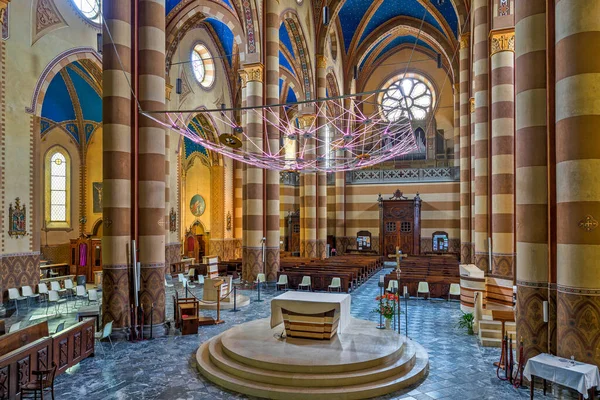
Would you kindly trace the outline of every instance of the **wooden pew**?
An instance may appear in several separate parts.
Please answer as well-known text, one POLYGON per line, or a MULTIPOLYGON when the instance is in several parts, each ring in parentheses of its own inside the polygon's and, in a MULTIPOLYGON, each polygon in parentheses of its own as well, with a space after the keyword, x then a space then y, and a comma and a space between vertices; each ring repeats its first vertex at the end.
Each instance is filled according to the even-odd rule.
POLYGON ((84 359, 94 354, 95 348, 95 320, 90 318, 52 335, 47 335, 48 329, 47 322, 33 325, 0 337, 0 347, 6 350, 19 343, 20 339, 16 340, 10 336, 14 335, 25 337, 31 332, 26 343, 0 356, 0 369, 6 377, 3 386, 8 388, 8 392, 3 394, 3 398, 14 399, 21 398, 21 386, 29 382, 37 379, 31 372, 43 369, 50 369, 53 362, 57 365, 56 375, 61 374, 84 359), (45 336, 39 337, 38 336, 45 333, 45 336))
POLYGON ((288 285, 290 288, 297 289, 304 276, 310 276, 313 291, 327 291, 328 287, 331 283, 333 278, 336 277, 340 278, 342 291, 348 293, 351 289, 351 277, 346 273, 340 272, 340 273, 317 270, 309 271, 299 270, 297 271, 290 270, 286 271, 282 271, 278 272, 278 279, 280 275, 288 275, 288 285))

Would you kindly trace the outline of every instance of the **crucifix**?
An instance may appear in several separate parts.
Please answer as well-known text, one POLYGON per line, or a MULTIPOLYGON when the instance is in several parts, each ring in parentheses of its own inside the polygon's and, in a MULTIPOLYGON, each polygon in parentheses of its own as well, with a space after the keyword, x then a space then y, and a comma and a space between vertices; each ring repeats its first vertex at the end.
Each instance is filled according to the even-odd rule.
POLYGON ((397 245, 396 249, 395 254, 389 254, 388 257, 391 258, 395 258, 396 260, 396 268, 399 272, 400 270, 400 264, 402 259, 408 257, 408 255, 401 252, 399 247, 397 245))

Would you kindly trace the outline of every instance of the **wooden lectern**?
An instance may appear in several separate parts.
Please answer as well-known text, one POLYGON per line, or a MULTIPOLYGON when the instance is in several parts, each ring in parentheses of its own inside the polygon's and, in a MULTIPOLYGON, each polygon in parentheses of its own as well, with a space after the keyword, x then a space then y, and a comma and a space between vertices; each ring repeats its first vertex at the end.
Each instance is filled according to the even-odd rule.
MULTIPOLYGON (((505 322, 514 322, 515 320, 514 315, 514 311, 510 310, 511 311, 499 310, 492 310, 492 317, 494 321, 501 321, 501 340, 504 340, 505 334, 505 322)), ((502 346, 502 349, 500 362, 495 362, 493 366, 500 366, 501 369, 504 369, 504 363, 505 357, 509 357, 505 352, 504 346, 502 346)))

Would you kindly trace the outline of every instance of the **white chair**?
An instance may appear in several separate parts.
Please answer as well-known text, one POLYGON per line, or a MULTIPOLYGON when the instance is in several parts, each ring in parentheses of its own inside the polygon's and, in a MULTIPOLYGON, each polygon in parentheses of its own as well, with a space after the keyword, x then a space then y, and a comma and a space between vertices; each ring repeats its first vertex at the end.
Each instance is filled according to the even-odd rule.
POLYGON ((47 309, 46 312, 46 316, 48 313, 48 308, 50 303, 54 303, 55 311, 56 313, 60 313, 60 305, 64 303, 65 303, 67 310, 67 314, 68 312, 68 304, 66 303, 66 299, 61 298, 57 291, 53 290, 50 290, 49 292, 47 309))
POLYGON ((266 277, 264 273, 259 273, 257 276, 255 283, 256 285, 260 284, 264 286, 263 284, 266 282, 266 277))
POLYGON ((170 283, 169 284, 166 278, 165 279, 165 287, 169 288, 174 287, 174 284, 170 283))
POLYGON ((338 277, 333 277, 331 283, 328 287, 328 291, 330 292, 333 290, 335 290, 341 292, 341 279, 338 277))
POLYGON ((65 279, 64 284, 65 289, 67 293, 70 297, 74 294, 76 294, 76 289, 71 279, 65 279))
POLYGON ((196 286, 190 283, 188 279, 184 277, 183 280, 183 286, 184 288, 187 287, 191 289, 195 288, 196 286))
POLYGON ((200 285, 203 285, 204 283, 204 279, 205 279, 203 275, 198 275, 197 279, 197 283, 200 285))
POLYGON ((39 283, 38 286, 38 292, 40 295, 40 300, 43 300, 47 302, 48 296, 48 288, 46 284, 47 283, 39 283))
POLYGON ((427 294, 427 297, 430 298, 430 295, 429 286, 427 282, 419 282, 418 287, 417 294, 417 298, 419 298, 419 294, 427 294))
POLYGON ((450 286, 448 296, 448 300, 449 300, 451 295, 453 296, 457 296, 460 298, 461 291, 460 286, 460 284, 455 283, 451 283, 450 286))
POLYGON ((90 289, 88 292, 88 305, 92 302, 96 302, 97 304, 99 300, 98 297, 98 291, 95 289, 90 289))
POLYGON ((40 297, 39 294, 35 294, 30 286, 25 286, 21 288, 21 292, 22 296, 27 298, 28 303, 28 307, 30 305, 30 301, 32 298, 35 299, 40 297))
POLYGON ((16 288, 9 288, 8 291, 9 296, 9 300, 14 300, 15 304, 16 311, 16 315, 18 315, 18 301, 27 300, 27 297, 22 296, 19 294, 19 290, 16 288))
POLYGON ((81 285, 77 285, 75 289, 76 291, 76 299, 75 303, 77 304, 77 302, 81 300, 83 302, 86 298, 88 294, 87 293, 85 286, 81 285))
POLYGON ((386 290, 386 291, 392 293, 398 293, 398 288, 399 288, 397 280, 391 280, 388 282, 388 286, 386 290))
POLYGON ((285 291, 286 290, 288 289, 288 279, 287 275, 283 274, 279 276, 279 279, 277 283, 276 284, 276 289, 279 290, 280 286, 283 286, 285 291))
POLYGON ((9 329, 9 333, 11 333, 20 329, 21 322, 16 322, 15 324, 11 325, 11 327, 9 329))
POLYGON ((56 291, 59 295, 59 296, 67 293, 67 289, 62 289, 59 282, 57 281, 50 281, 51 289, 52 290, 56 291))
POLYGON ((311 277, 309 276, 303 276, 301 283, 298 286, 298 290, 305 290, 312 291, 311 281, 311 277))
POLYGON ((184 275, 183 273, 179 273, 178 276, 178 282, 183 284, 184 282, 184 275))
POLYGON ((105 325, 102 331, 100 332, 95 333, 95 338, 104 355, 105 355, 105 351, 102 345, 101 340, 108 338, 111 345, 112 350, 114 351, 114 345, 111 340, 110 336, 112 333, 112 327, 113 321, 111 321, 106 324, 105 325))

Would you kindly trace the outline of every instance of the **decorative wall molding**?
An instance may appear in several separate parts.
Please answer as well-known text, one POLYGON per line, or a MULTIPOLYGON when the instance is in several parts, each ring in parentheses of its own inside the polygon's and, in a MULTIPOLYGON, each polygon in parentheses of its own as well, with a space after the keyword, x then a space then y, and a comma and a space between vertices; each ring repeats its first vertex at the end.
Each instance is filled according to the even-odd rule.
POLYGON ((32 24, 32 40, 31 45, 35 44, 40 38, 57 29, 68 26, 64 18, 60 13, 53 0, 37 0, 32 3, 33 10, 32 15, 33 19, 32 24))
POLYGON ((594 230, 598 227, 599 223, 592 215, 586 215, 583 219, 579 221, 578 226, 583 230, 587 232, 590 232, 594 230))
POLYGON ((254 64, 248 64, 244 66, 242 70, 244 74, 240 73, 241 78, 242 76, 243 86, 249 82, 264 82, 264 66, 258 62, 254 64), (244 81, 245 78, 245 83, 244 81))
POLYGON ((470 43, 470 33, 466 32, 468 33, 465 33, 461 34, 459 39, 460 41, 460 49, 463 49, 468 47, 470 43))
POLYGON ((358 170, 346 172, 346 184, 382 184, 399 183, 422 182, 459 182, 459 167, 444 167, 442 168, 417 168, 374 170, 358 170))
POLYGON ((0 0, 0 23, 2 26, 2 39, 6 41, 9 37, 10 29, 9 30, 10 10, 10 5, 8 4, 11 0, 0 0))

